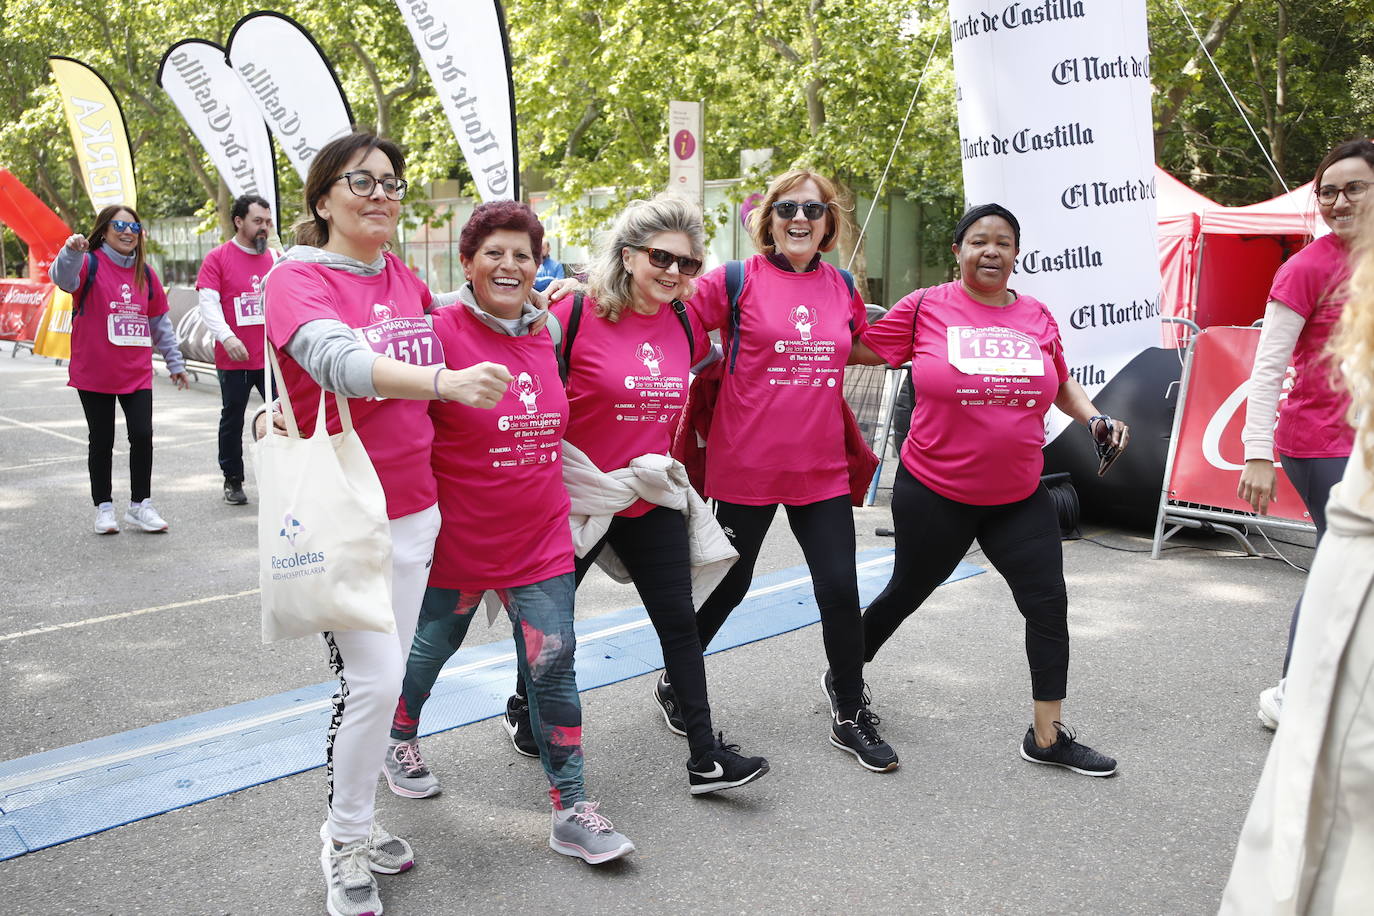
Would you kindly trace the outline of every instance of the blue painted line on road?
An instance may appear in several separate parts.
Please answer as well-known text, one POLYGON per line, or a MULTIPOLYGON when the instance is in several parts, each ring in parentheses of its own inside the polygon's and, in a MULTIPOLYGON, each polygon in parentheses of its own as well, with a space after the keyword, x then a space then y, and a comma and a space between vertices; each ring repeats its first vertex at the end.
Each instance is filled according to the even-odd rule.
MULTIPOLYGON (((324 735, 328 725, 335 682, 327 682, 10 761, 0 763, 0 861, 324 765, 324 735)), ((503 714, 515 673, 515 651, 509 640, 461 649, 446 666, 425 707, 420 734, 429 735, 503 714)), ((663 666, 657 635, 640 606, 580 621, 576 668, 582 691, 656 671, 663 666)), ((750 593, 714 639, 711 654, 815 624, 819 618, 806 568, 798 566, 755 578, 750 593)), ((871 601, 891 576, 892 550, 879 548, 858 554, 860 603, 871 601)), ((948 582, 983 573, 981 568, 962 562, 948 582)))

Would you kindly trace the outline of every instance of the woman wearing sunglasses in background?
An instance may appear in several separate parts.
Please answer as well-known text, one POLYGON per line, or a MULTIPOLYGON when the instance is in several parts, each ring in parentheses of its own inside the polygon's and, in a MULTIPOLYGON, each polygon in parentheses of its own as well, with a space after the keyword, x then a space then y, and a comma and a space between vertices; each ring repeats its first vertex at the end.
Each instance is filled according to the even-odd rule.
POLYGON ((124 414, 128 434, 131 494, 123 522, 147 532, 165 532, 169 527, 151 503, 151 481, 153 444, 152 349, 157 346, 178 389, 190 387, 174 329, 168 317, 168 300, 155 272, 146 264, 143 227, 133 209, 114 204, 101 210, 89 235, 72 234, 52 263, 50 274, 56 286, 74 295, 69 386, 77 389, 89 429, 88 462, 92 498, 97 510, 94 529, 97 534, 113 534, 119 531, 112 501, 112 453, 115 435, 115 403, 117 399, 124 414))
MULTIPOLYGON (((1246 460, 1236 494, 1263 516, 1276 493, 1275 452, 1317 529, 1318 545, 1326 528, 1326 502, 1332 486, 1340 479, 1352 450, 1354 433, 1347 419, 1350 395, 1333 384, 1326 344, 1346 305, 1350 246, 1358 231, 1358 216, 1367 205, 1369 189, 1374 182, 1374 142, 1362 139, 1343 142, 1331 150, 1317 167, 1314 183, 1320 215, 1331 230, 1280 266, 1272 284, 1251 377, 1243 439, 1246 460), (1297 375, 1275 424, 1285 373, 1291 364, 1297 375)), ((1278 727, 1285 683, 1281 678, 1278 685, 1262 691, 1257 716, 1268 729, 1278 727)), ((1282 674, 1286 676, 1301 605, 1301 597, 1293 610, 1282 674)))
MULTIPOLYGON (((392 606, 396 632, 340 631, 323 633, 332 669, 341 681, 327 742, 329 792, 326 819, 320 830, 327 910, 333 916, 361 916, 383 910, 373 873, 393 874, 409 870, 415 860, 409 843, 386 832, 374 819, 376 782, 382 772, 388 734, 428 577, 440 520, 431 456, 434 431, 426 408, 436 398, 486 409, 498 403, 511 379, 504 367, 485 362, 457 370, 445 368, 442 349, 424 316, 432 301, 430 291, 387 247, 393 237, 406 188, 403 154, 394 143, 367 133, 352 133, 325 144, 312 160, 304 190, 305 218, 295 226, 295 244, 269 275, 264 288, 267 339, 279 352, 282 375, 302 436, 313 435, 322 389, 349 400, 351 418, 385 492, 392 542, 392 606)), ((330 434, 342 430, 336 408, 330 403, 325 416, 330 434)))
POLYGON ((896 553, 891 581, 863 613, 863 645, 870 662, 897 629, 954 570, 975 539, 1006 582, 1025 621, 1025 645, 1031 673, 1033 723, 1022 738, 1020 754, 1027 761, 1061 766, 1089 776, 1111 776, 1117 762, 1082 744, 1060 723, 1069 663, 1069 633, 1060 530, 1052 500, 1040 477, 1043 468, 1044 418, 1051 403, 1088 428, 1100 442, 1120 450, 1129 440, 1127 425, 1101 415, 1068 370, 1057 324, 1045 305, 1006 286, 1019 252, 1020 228, 1016 218, 1001 205, 987 204, 969 209, 956 225, 952 246, 960 278, 904 297, 855 344, 855 362, 900 366, 910 360, 916 406, 895 479, 892 504, 896 553), (977 388, 981 397, 972 400, 968 389, 977 388))
MULTIPOLYGON (((648 201, 632 201, 603 239, 591 267, 588 296, 568 296, 553 304, 571 414, 565 438, 595 466, 582 470, 596 481, 590 488, 599 494, 617 493, 627 505, 610 514, 605 532, 575 559, 578 583, 605 549, 613 550, 634 583, 659 636, 666 672, 676 689, 679 713, 665 717, 672 731, 689 739, 689 792, 699 795, 743 785, 768 772, 767 760, 742 756, 714 732, 708 698, 702 646, 694 613, 690 521, 684 511, 643 498, 630 499, 627 488, 605 477, 646 456, 666 456, 686 397, 691 367, 711 352, 710 338, 682 304, 702 266, 705 233, 699 207, 666 193, 648 201)), ((507 705, 506 724, 517 750, 528 755, 534 750, 523 678, 507 705)), ((679 488, 646 485, 643 490, 665 501, 684 497, 679 488)))
MULTIPOLYGON (((733 310, 725 265, 702 277, 690 308, 708 330, 720 329, 725 352, 723 377, 706 446, 705 496, 716 499, 716 517, 741 557, 697 613, 698 633, 704 649, 749 590, 758 554, 778 507, 783 505, 811 572, 829 667, 825 679, 828 691, 833 677, 831 741, 872 772, 895 770, 898 757, 877 732, 878 720, 863 703, 863 646, 855 562, 855 539, 843 412, 843 375, 853 335, 866 328, 865 304, 839 270, 821 260, 821 253, 835 248, 846 216, 832 181, 809 170, 791 170, 772 181, 763 202, 749 216, 749 232, 759 253, 744 262, 743 283, 733 310)), ((676 713, 675 682, 660 680, 655 693, 667 716, 676 713)))

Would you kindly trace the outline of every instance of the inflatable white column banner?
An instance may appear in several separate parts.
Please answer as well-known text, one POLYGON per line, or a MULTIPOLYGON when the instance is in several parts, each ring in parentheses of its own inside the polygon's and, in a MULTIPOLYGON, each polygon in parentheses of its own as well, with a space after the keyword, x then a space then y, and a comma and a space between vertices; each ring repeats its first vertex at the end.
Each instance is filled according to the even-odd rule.
POLYGON ((323 144, 352 131, 353 116, 339 81, 313 38, 294 19, 266 10, 245 16, 233 27, 228 43, 227 59, 303 182, 311 159, 323 144))
MULTIPOLYGON (((1072 375, 1093 395, 1142 350, 1159 344, 1159 288, 1149 52, 1145 0, 949 0, 966 200, 969 206, 996 201, 1011 210, 1022 224, 1021 253, 1009 285, 1050 305, 1061 330, 1072 375)), ((1055 412, 1050 434, 1056 435, 1068 421, 1055 412)))
POLYGON ((276 209, 275 167, 270 138, 266 124, 243 84, 226 61, 224 48, 196 38, 175 43, 165 54, 158 70, 157 82, 167 93, 203 147, 233 197, 256 195, 265 199, 276 209))
POLYGON ((518 165, 514 129, 514 99, 504 18, 498 1, 491 0, 395 0, 428 72, 483 201, 518 198, 518 165))

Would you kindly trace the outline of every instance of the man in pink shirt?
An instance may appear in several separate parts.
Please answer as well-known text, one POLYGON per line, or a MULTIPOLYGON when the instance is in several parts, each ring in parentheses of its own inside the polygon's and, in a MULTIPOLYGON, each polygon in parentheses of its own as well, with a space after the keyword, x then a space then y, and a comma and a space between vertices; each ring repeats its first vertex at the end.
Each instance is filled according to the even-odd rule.
POLYGON ((236 234, 208 254, 199 272, 196 283, 202 319, 215 338, 215 362, 223 404, 218 429, 218 461, 224 476, 224 500, 235 506, 249 502, 243 490, 244 468, 242 452, 243 416, 254 387, 265 401, 262 284, 276 257, 266 246, 274 224, 269 202, 257 195, 243 195, 235 200, 232 211, 236 234))

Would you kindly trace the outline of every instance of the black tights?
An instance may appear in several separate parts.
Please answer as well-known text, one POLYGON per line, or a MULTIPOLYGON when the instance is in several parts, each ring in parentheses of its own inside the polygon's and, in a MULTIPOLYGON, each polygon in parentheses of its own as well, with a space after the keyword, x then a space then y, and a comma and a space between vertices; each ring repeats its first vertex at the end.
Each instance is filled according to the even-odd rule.
POLYGON ((152 389, 142 389, 120 395, 77 390, 88 425, 88 469, 93 502, 96 506, 112 500, 112 454, 115 437, 115 401, 119 402, 124 414, 129 445, 129 460, 131 487, 131 502, 139 502, 150 497, 153 447, 152 389))
MULTIPOLYGON (((806 505, 785 505, 788 521, 807 561, 821 618, 823 640, 842 718, 851 718, 862 702, 864 642, 858 604, 854 519, 848 494, 806 505)), ((759 552, 778 505, 742 505, 717 500, 715 516, 741 557, 698 611, 697 624, 701 645, 705 648, 749 590, 759 552)))
POLYGON ((892 502, 895 534, 894 573, 889 583, 863 614, 866 660, 872 660, 883 644, 953 571, 976 538, 990 562, 1005 577, 1025 622, 1025 647, 1030 666, 1033 699, 1043 701, 1062 700, 1066 694, 1069 648, 1067 601, 1057 516, 1047 490, 1042 484, 1030 497, 1016 503, 988 506, 969 505, 947 499, 922 484, 903 466, 898 466, 892 502))
MULTIPOLYGON (((702 647, 693 610, 689 548, 685 515, 680 511, 660 506, 640 517, 614 517, 605 536, 584 556, 576 559, 576 580, 579 584, 606 544, 613 549, 626 566, 660 640, 666 672, 681 709, 693 759, 713 747, 713 729, 708 699, 702 647)), ((518 678, 515 692, 525 696, 525 682, 518 678)))

